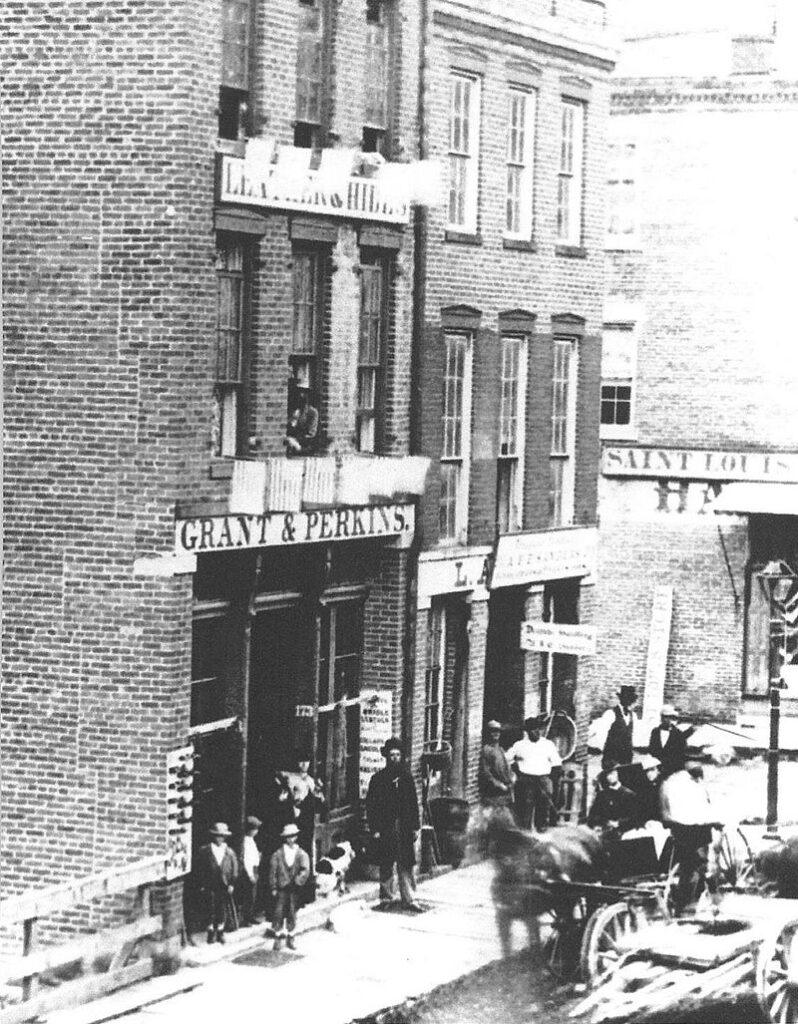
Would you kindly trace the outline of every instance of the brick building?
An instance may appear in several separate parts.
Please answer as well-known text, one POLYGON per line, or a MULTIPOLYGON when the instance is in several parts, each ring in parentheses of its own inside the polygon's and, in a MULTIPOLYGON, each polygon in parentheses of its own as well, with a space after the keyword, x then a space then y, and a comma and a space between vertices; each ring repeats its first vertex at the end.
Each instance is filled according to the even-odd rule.
POLYGON ((664 3, 651 10, 648 27, 633 20, 645 14, 630 5, 627 36, 612 95, 602 402, 601 551, 598 589, 599 673, 605 689, 596 693, 596 712, 620 679, 645 686, 644 716, 650 725, 664 697, 692 716, 726 719, 765 710, 770 675, 782 666, 768 663, 771 634, 791 677, 797 659, 792 626, 798 547, 794 493, 798 470, 798 430, 794 398, 798 368, 791 345, 793 275, 798 246, 795 197, 798 94, 793 5, 757 4, 712 18, 705 3, 673 13, 664 3))
POLYGON ((22 2, 7 12, 4 197, 4 261, 6 310, 3 768, 4 894, 84 875, 175 848, 193 831, 170 796, 168 763, 194 767, 193 842, 205 841, 209 821, 226 820, 238 834, 245 813, 258 813, 271 826, 274 772, 294 768, 298 750, 306 749, 327 789, 329 814, 317 842, 355 823, 361 789, 379 759, 377 742, 399 728, 408 639, 408 557, 426 461, 409 455, 413 251, 408 184, 415 155, 420 26, 413 0, 279 0, 194 0, 178 6, 149 0, 135 5, 22 2))
POLYGON ((412 724, 414 753, 450 744, 453 761, 442 781, 455 795, 473 797, 484 720, 494 716, 518 730, 526 714, 555 705, 584 717, 585 697, 592 684, 591 660, 564 654, 527 653, 519 648, 522 622, 592 623, 595 560, 605 155, 609 73, 614 53, 607 46, 604 5, 580 0, 471 3, 436 0, 432 5, 423 83, 422 155, 442 161, 446 202, 419 214, 418 366, 415 426, 418 450, 432 462, 421 510, 412 724))

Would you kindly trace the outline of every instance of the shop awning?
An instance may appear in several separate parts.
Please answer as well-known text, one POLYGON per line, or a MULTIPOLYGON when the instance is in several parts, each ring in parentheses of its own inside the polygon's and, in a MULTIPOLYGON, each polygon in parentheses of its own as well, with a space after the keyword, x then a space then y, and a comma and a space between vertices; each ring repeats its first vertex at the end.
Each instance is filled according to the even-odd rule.
POLYGON ((782 483, 740 483, 725 484, 711 507, 717 513, 761 514, 780 515, 798 515, 798 484, 782 483))

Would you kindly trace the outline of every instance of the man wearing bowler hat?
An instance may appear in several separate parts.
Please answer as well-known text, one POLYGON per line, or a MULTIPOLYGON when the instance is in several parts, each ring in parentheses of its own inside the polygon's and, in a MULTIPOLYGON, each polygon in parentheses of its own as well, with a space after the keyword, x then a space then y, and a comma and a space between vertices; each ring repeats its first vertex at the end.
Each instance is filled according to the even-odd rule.
POLYGON ((651 731, 648 751, 651 756, 658 759, 661 763, 661 774, 663 780, 684 768, 687 757, 687 739, 695 730, 691 728, 682 731, 677 725, 678 715, 675 708, 672 704, 664 703, 660 712, 660 724, 651 731))
POLYGON ((617 766, 629 765, 633 759, 633 732, 634 718, 633 709, 637 701, 637 690, 635 686, 623 684, 617 692, 618 701, 614 707, 607 710, 601 717, 601 722, 607 730, 602 756, 602 769, 606 770, 611 763, 617 766))
POLYGON ((380 909, 387 909, 395 900, 394 867, 398 876, 401 904, 403 908, 415 912, 422 910, 416 901, 413 871, 415 863, 415 844, 420 828, 420 823, 417 794, 412 776, 402 762, 403 749, 401 741, 395 736, 385 742, 380 751, 387 765, 371 777, 366 795, 366 811, 369 828, 379 847, 380 909))
POLYGON ((311 403, 311 393, 309 387, 301 384, 295 384, 294 389, 296 403, 289 415, 286 431, 285 443, 288 455, 297 455, 312 452, 316 447, 319 419, 318 409, 311 403))
POLYGON ((226 842, 232 834, 225 822, 217 822, 209 830, 211 842, 201 847, 198 852, 195 866, 198 877, 200 891, 204 900, 207 924, 207 943, 218 942, 225 943, 225 924, 228 914, 235 920, 235 909, 232 897, 239 871, 238 859, 226 842))

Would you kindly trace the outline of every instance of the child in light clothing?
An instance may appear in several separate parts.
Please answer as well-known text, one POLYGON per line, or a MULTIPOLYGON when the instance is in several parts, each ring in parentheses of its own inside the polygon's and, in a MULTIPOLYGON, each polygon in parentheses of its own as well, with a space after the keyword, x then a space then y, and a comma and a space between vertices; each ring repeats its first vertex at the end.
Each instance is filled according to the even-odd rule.
POLYGON ((273 925, 275 936, 274 950, 279 951, 282 947, 284 937, 289 949, 295 950, 294 932, 296 925, 296 913, 297 893, 307 882, 310 872, 310 860, 307 853, 296 843, 300 828, 293 824, 286 824, 281 833, 282 845, 271 857, 269 867, 269 887, 275 902, 273 925))
POLYGON ((241 874, 239 880, 239 896, 242 922, 247 925, 255 924, 259 905, 259 881, 261 853, 256 841, 257 836, 262 824, 256 816, 249 816, 246 820, 246 831, 242 841, 241 850, 241 874))

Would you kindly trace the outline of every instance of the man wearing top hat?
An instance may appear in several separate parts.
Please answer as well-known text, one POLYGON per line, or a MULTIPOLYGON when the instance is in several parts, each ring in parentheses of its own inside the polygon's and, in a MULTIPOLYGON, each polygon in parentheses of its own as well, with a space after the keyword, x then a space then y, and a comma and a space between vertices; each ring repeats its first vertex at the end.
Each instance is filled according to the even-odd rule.
POLYGON ((234 916, 233 894, 239 871, 238 859, 226 842, 232 834, 225 822, 217 822, 209 830, 211 842, 201 847, 197 854, 195 864, 200 890, 205 904, 208 943, 216 942, 225 943, 225 923, 228 913, 234 916))
POLYGON ((651 731, 648 751, 651 756, 658 759, 661 763, 661 775, 663 780, 684 768, 687 757, 687 741, 689 737, 695 730, 691 728, 682 731, 677 725, 678 715, 674 705, 666 703, 662 705, 660 713, 660 724, 651 731))
POLYGON ((602 769, 606 770, 611 763, 620 766, 629 765, 633 759, 633 732, 634 718, 633 709, 637 701, 637 690, 635 686, 623 684, 617 691, 618 701, 614 707, 607 710, 601 717, 601 722, 607 730, 602 755, 602 769))
POLYGON ((392 737, 385 742, 380 751, 387 765, 371 777, 366 795, 366 811, 368 826, 379 847, 380 908, 385 909, 395 901, 394 867, 398 876, 401 906, 416 913, 421 909, 416 901, 413 871, 415 863, 415 844, 420 827, 417 793, 412 776, 402 762, 402 742, 396 737, 392 737))
POLYGON ((507 752, 507 759, 516 772, 515 796, 516 816, 520 827, 525 829, 536 828, 539 832, 546 829, 551 813, 553 785, 551 775, 552 769, 561 765, 562 760, 554 743, 542 735, 541 729, 543 722, 542 716, 526 718, 524 728, 527 735, 512 745, 507 752))

